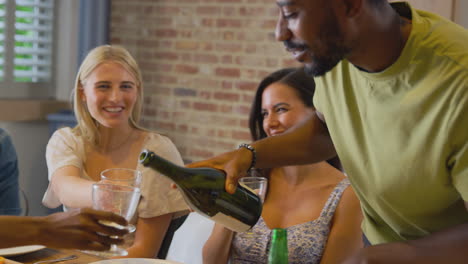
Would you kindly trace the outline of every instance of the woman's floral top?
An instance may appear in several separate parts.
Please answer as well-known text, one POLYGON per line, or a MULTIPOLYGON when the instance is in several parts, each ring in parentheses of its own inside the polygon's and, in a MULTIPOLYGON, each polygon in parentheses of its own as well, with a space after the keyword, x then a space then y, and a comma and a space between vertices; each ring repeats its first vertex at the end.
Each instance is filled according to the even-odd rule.
MULTIPOLYGON (((320 214, 319 218, 312 221, 292 226, 287 228, 288 245, 289 263, 300 264, 306 263, 311 264, 320 263, 330 230, 331 222, 335 211, 343 192, 351 184, 347 178, 339 183, 332 192, 320 214)), ((268 228, 263 219, 264 218, 260 218, 256 225, 249 231, 235 234, 232 242, 231 249, 230 264, 246 263, 267 263, 272 230, 268 228)))

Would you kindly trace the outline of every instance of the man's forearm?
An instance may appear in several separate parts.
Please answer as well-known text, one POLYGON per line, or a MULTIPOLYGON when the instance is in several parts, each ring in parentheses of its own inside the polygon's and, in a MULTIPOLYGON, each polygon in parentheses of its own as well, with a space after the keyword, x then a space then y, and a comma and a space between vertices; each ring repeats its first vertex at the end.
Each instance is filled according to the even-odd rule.
POLYGON ((367 263, 392 264, 396 263, 407 264, 464 264, 468 263, 468 223, 442 231, 430 235, 421 239, 398 243, 391 243, 372 246, 364 249, 359 260, 351 262, 345 262, 346 264, 367 263))
POLYGON ((313 163, 329 159, 337 155, 326 127, 315 114, 313 116, 298 126, 293 128, 289 131, 278 136, 270 137, 257 141, 252 144, 257 152, 257 159, 256 168, 266 168, 302 164, 313 163))
POLYGON ((39 229, 43 221, 38 217, 28 217, 6 216, 0 216, 0 248, 7 247, 11 247, 29 244, 39 244, 39 229))

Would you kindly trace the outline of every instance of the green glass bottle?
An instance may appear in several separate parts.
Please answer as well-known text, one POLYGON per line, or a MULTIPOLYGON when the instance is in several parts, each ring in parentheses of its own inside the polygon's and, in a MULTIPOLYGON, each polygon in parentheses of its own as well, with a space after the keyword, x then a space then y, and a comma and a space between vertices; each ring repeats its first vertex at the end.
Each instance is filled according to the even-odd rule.
POLYGON ((240 185, 237 188, 235 193, 231 195, 225 191, 225 172, 212 168, 188 168, 177 165, 157 155, 153 152, 145 149, 140 155, 139 160, 145 167, 149 167, 157 171, 171 179, 177 186, 185 200, 192 209, 204 216, 236 232, 244 232, 248 230, 257 223, 262 211, 262 204, 260 199, 256 194, 240 185))
POLYGON ((272 236, 268 257, 268 264, 287 264, 288 262, 288 255, 287 234, 287 230, 282 228, 276 228, 272 230, 272 236))

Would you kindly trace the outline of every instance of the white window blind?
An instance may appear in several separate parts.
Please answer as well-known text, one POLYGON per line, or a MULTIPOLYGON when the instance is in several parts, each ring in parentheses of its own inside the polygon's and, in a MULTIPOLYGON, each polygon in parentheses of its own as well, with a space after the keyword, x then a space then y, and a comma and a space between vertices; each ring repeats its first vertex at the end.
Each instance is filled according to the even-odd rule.
POLYGON ((0 0, 0 97, 7 98, 40 98, 49 97, 51 89, 53 77, 54 9, 54 0, 0 0))

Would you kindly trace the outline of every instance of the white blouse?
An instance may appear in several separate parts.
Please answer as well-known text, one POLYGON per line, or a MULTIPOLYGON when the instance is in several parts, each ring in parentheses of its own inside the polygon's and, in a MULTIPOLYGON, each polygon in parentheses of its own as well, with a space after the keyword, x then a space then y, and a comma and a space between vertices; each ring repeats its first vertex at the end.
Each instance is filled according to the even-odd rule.
MULTIPOLYGON (((84 139, 72 132, 72 129, 67 127, 57 130, 52 136, 48 143, 46 151, 46 158, 48 169, 48 173, 49 185, 45 193, 42 201, 44 205, 50 208, 59 207, 61 203, 51 187, 50 181, 53 174, 57 169, 66 166, 74 166, 80 169, 82 178, 92 180, 83 168, 86 161, 86 149, 84 139)), ((136 169, 142 172, 141 193, 141 197, 137 212, 138 217, 149 218, 171 213, 185 211, 188 207, 179 191, 170 187, 171 181, 163 175, 147 167, 145 167, 136 161, 138 164, 136 169)), ((183 165, 183 161, 176 147, 168 137, 155 133, 150 132, 144 142, 143 149, 147 149, 176 164, 183 165)))

